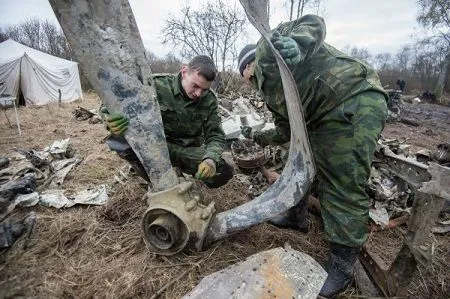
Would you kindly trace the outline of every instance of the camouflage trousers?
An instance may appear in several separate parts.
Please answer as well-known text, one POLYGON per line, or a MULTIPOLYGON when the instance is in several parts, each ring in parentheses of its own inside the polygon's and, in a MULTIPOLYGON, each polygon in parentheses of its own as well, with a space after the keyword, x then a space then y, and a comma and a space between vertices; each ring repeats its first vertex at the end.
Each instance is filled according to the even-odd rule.
POLYGON ((351 247, 359 247, 366 241, 368 233, 369 207, 369 199, 365 191, 365 185, 370 175, 371 163, 377 142, 385 122, 387 110, 384 96, 380 93, 369 91, 350 98, 317 121, 308 125, 308 133, 317 170, 317 191, 321 206, 321 212, 324 223, 325 236, 328 241, 351 247))
MULTIPOLYGON (((171 143, 167 143, 168 145, 170 158, 173 166, 181 168, 183 172, 188 174, 193 175, 197 172, 198 166, 202 161, 205 153, 205 147, 185 147, 171 143)), ((233 167, 226 163, 222 157, 216 166, 216 174, 211 178, 204 180, 205 184, 210 188, 216 188, 221 186, 227 183, 233 176, 233 167)))
MULTIPOLYGON (((201 162, 205 151, 204 147, 185 147, 167 142, 172 166, 180 168, 182 172, 193 175, 197 172, 198 166, 201 162)), ((138 175, 149 181, 147 174, 142 164, 135 153, 128 144, 124 137, 118 137, 110 136, 107 143, 111 150, 116 151, 119 156, 129 162, 138 175)), ((216 164, 216 175, 211 178, 203 180, 209 188, 217 188, 227 183, 233 176, 233 168, 222 159, 216 164)))

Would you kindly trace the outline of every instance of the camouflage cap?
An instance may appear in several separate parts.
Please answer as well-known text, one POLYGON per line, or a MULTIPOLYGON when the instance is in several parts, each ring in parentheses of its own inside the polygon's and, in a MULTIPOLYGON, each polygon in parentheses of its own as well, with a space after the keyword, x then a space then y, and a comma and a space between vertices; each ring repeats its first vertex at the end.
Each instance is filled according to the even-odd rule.
POLYGON ((255 58, 256 48, 256 44, 247 44, 241 51, 238 57, 238 68, 241 75, 243 76, 243 72, 248 63, 252 62, 255 58))

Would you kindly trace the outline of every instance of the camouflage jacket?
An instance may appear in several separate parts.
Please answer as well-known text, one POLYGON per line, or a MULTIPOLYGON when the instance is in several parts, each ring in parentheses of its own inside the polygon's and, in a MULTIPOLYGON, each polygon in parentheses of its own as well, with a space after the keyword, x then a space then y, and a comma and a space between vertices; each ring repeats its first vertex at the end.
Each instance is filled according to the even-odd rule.
POLYGON ((194 101, 184 96, 180 86, 179 78, 180 74, 154 74, 153 77, 164 126, 164 131, 168 142, 188 147, 189 146, 198 147, 205 143, 205 150, 204 159, 210 158, 217 162, 220 160, 225 143, 225 135, 223 130, 219 113, 217 100, 215 95, 212 91, 208 91, 205 95, 198 100, 194 101))
MULTIPOLYGON (((289 36, 296 41, 302 54, 302 59, 299 64, 290 67, 298 89, 308 130, 314 129, 314 124, 331 110, 353 96, 366 91, 376 91, 382 93, 387 100, 388 95, 382 87, 377 74, 371 67, 359 60, 350 57, 324 42, 326 31, 323 19, 313 15, 307 15, 296 20, 281 24, 276 29, 284 36, 289 36)), ((262 145, 286 143, 290 138, 290 130, 286 104, 279 70, 273 54, 265 41, 261 39, 258 43, 256 52, 254 84, 261 94, 269 110, 273 113, 276 129, 260 132, 255 132, 254 137, 255 141, 262 145)))

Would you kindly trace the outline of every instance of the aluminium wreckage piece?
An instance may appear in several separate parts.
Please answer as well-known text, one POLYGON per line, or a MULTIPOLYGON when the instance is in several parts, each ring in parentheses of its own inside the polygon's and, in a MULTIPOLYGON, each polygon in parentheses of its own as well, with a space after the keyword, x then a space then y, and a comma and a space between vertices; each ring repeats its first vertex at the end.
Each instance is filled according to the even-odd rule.
POLYGON ((108 1, 104 0, 96 1, 81 0, 77 1, 63 0, 49 0, 51 5, 69 43, 89 82, 98 94, 103 104, 110 110, 124 115, 130 120, 128 128, 124 136, 142 163, 150 179, 153 190, 158 191, 164 190, 178 184, 178 179, 172 167, 165 138, 160 110, 152 80, 150 65, 130 6, 127 0, 115 1, 108 1))
POLYGON ((148 202, 149 206, 142 221, 142 229, 144 236, 144 240, 148 248, 153 252, 163 255, 172 255, 187 247, 199 250, 203 249, 203 243, 207 227, 215 210, 213 202, 206 206, 201 204, 202 196, 200 190, 196 188, 192 181, 187 181, 168 189, 160 192, 149 194, 148 202))
POLYGON ((285 248, 275 248, 259 252, 251 256, 240 262, 205 276, 194 289, 183 297, 183 299, 217 299, 240 298, 317 298, 319 292, 326 278, 327 274, 312 257, 302 252, 294 250, 285 244, 285 248))
POLYGON ((395 154, 386 146, 379 146, 376 152, 376 157, 382 166, 387 168, 415 189, 415 197, 402 247, 391 265, 387 265, 377 256, 370 252, 370 248, 364 246, 359 258, 385 297, 400 296, 407 296, 407 288, 419 263, 426 267, 431 265, 433 254, 433 244, 426 246, 430 232, 446 201, 450 201, 450 168, 434 163, 427 165, 418 162, 395 154))
MULTIPOLYGON (((174 215, 173 206, 168 205, 163 209, 164 202, 160 200, 164 195, 164 190, 169 190, 166 198, 171 198, 173 189, 179 188, 186 189, 182 182, 178 187, 179 182, 170 162, 160 111, 152 80, 150 67, 130 5, 127 0, 115 1, 87 1, 51 0, 49 1, 64 32, 91 85, 97 92, 103 103, 111 110, 125 115, 130 121, 125 137, 141 161, 149 176, 152 186, 152 191, 159 194, 149 193, 149 208, 144 216, 142 226, 147 229, 151 229, 152 239, 147 230, 143 233, 146 243, 158 248, 158 253, 172 254, 181 250, 183 246, 172 248, 160 240, 156 241, 153 237, 166 238, 186 235, 182 232, 175 232, 178 226, 177 221, 192 221, 182 217, 174 222, 173 217, 162 216, 160 220, 152 218, 147 213, 153 214, 153 198, 158 207, 174 215)), ((315 170, 297 90, 291 74, 278 53, 276 53, 277 62, 280 66, 287 102, 291 127, 291 144, 288 162, 280 179, 263 194, 250 202, 236 208, 212 216, 209 227, 184 223, 185 227, 199 227, 206 231, 190 234, 201 236, 196 243, 202 246, 204 237, 208 243, 212 242, 265 221, 284 212, 299 202, 306 193, 315 174, 315 170)), ((257 26, 262 32, 264 37, 269 41, 268 32, 269 28, 267 18, 262 25, 257 26)), ((244 9, 248 12, 249 5, 261 4, 256 1, 251 3, 243 2, 244 9)), ((183 240, 171 244, 186 244, 183 240)), ((249 15, 250 20, 255 24, 255 19, 249 15)))

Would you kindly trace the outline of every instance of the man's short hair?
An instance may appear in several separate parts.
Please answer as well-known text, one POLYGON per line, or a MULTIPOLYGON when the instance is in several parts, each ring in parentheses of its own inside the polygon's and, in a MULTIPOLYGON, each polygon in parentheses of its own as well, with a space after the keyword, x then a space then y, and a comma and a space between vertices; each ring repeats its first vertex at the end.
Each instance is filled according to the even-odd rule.
POLYGON ((209 57, 205 55, 200 55, 195 57, 189 62, 188 67, 189 72, 196 71, 208 81, 212 81, 215 79, 217 71, 216 67, 212 59, 209 57))

